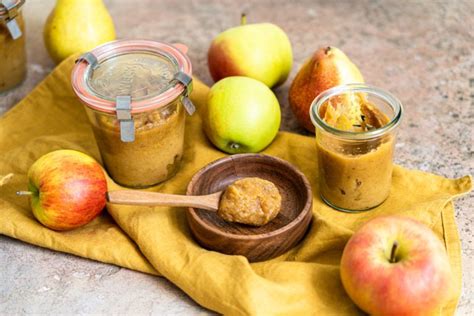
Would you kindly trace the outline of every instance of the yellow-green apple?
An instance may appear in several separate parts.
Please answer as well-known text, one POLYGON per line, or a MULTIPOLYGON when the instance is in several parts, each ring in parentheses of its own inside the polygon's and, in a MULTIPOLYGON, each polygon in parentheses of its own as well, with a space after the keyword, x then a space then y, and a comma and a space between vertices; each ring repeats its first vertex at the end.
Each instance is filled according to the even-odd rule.
POLYGON ((374 219, 366 223, 351 237, 342 254, 340 271, 342 283, 350 298, 363 310, 371 315, 440 315, 440 309, 452 293, 452 274, 447 254, 443 245, 430 228, 412 218, 397 216, 382 216, 374 219))
POLYGON ((55 230, 67 230, 87 224, 99 214, 105 206, 106 200, 107 182, 102 167, 91 157, 83 153, 72 150, 57 150, 44 155, 32 164, 28 172, 30 202, 33 213, 37 220, 45 226, 55 230))
POLYGON ((310 118, 310 107, 313 101, 321 92, 338 85, 353 83, 364 83, 363 76, 355 64, 340 50, 334 47, 328 47, 317 50, 311 58, 305 62, 297 74, 290 87, 289 94, 289 102, 292 110, 301 125, 314 134, 315 130, 310 118))
POLYGON ((262 82, 271 88, 280 85, 287 79, 292 66, 292 53, 291 44, 285 32, 279 27, 270 23, 246 24, 245 15, 242 15, 242 21, 241 25, 229 29, 219 34, 212 42, 208 52, 208 65, 212 78, 216 81, 229 76, 244 76, 253 78, 262 82))
POLYGON ((271 89, 258 80, 246 77, 235 76, 223 79, 213 85, 209 93, 203 119, 204 131, 213 144, 224 152, 231 153, 259 152, 269 145, 275 137, 279 129, 281 117, 279 102, 271 89))

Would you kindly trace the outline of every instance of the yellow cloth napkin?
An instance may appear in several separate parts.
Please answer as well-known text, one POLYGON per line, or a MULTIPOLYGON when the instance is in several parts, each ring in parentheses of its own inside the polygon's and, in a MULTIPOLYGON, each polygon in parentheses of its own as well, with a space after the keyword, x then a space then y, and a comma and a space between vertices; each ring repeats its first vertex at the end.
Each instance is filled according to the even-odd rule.
MULTIPOLYGON (((13 173, 13 177, 0 187, 0 233, 29 243, 152 274, 161 274, 178 286, 200 304, 210 309, 227 314, 291 314, 352 315, 361 313, 344 292, 339 276, 339 261, 345 244, 356 229, 369 219, 380 215, 399 214, 413 217, 429 225, 445 244, 455 276, 453 280, 456 290, 452 298, 442 311, 443 316, 453 314, 460 294, 461 276, 460 242, 454 218, 452 199, 471 190, 471 180, 469 176, 454 180, 418 171, 412 171, 396 166, 394 170, 392 191, 388 200, 381 206, 371 211, 357 214, 348 214, 335 211, 324 204, 319 197, 318 192, 315 146, 313 138, 282 132, 264 153, 285 159, 300 169, 310 181, 314 192, 313 222, 309 232, 299 245, 282 256, 269 261, 251 264, 243 257, 225 255, 201 248, 191 237, 183 208, 120 206, 108 205, 109 216, 106 212, 85 227, 67 232, 56 232, 43 227, 32 216, 27 200, 16 196, 15 192, 26 188, 28 167, 40 156, 55 149, 66 148, 84 151, 100 161, 100 157, 84 110, 70 88, 70 75, 74 58, 70 58, 60 65, 22 101, 0 119, 0 176, 13 173)), ((210 144, 203 134, 199 114, 187 119, 185 152, 182 167, 174 178, 150 190, 163 192, 184 193, 187 183, 195 172, 208 163, 225 155, 210 144)), ((196 79, 192 99, 200 110, 204 107, 208 88, 196 79)), ((111 188, 117 186, 110 181, 111 188)))

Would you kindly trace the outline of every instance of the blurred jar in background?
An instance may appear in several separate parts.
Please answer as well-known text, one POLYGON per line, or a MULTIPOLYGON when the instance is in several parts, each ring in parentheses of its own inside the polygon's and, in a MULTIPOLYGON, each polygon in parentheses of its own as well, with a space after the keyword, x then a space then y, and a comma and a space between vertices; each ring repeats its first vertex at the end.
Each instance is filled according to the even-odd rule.
POLYGON ((23 0, 1 0, 0 3, 0 92, 5 91, 21 83, 24 79, 26 75, 26 61, 25 38, 25 27, 21 9, 25 1, 23 0))

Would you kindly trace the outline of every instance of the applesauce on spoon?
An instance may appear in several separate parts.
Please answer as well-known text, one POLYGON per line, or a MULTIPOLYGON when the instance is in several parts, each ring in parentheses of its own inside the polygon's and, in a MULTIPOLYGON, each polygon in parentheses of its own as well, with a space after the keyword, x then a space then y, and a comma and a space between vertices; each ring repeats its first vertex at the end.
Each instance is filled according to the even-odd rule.
POLYGON ((257 177, 251 177, 238 180, 231 184, 224 192, 220 200, 219 207, 217 213, 224 220, 230 222, 236 222, 254 226, 261 226, 266 224, 275 218, 280 211, 282 199, 277 187, 271 182, 257 177))
POLYGON ((156 206, 181 206, 194 207, 207 211, 216 212, 219 217, 228 222, 235 222, 255 226, 261 226, 266 224, 275 218, 281 210, 282 198, 275 184, 267 180, 256 177, 247 177, 238 180, 229 185, 224 191, 220 191, 204 195, 182 195, 130 190, 116 190, 107 192, 107 202, 114 204, 156 206))
POLYGON ((379 205, 389 196, 391 185, 393 163, 392 165, 395 137, 395 129, 398 125, 402 114, 402 108, 400 102, 387 92, 380 89, 361 84, 351 84, 335 87, 325 91, 314 100, 311 109, 311 118, 316 128, 316 138, 319 173, 320 193, 324 201, 334 208, 344 211, 364 211, 379 205))

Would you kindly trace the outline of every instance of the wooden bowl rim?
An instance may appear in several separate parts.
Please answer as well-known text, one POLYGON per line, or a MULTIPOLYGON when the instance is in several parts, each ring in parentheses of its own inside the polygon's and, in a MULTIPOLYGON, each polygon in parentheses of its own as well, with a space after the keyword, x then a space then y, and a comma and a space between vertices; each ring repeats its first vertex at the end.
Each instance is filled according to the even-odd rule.
POLYGON ((253 157, 262 159, 273 160, 278 163, 286 166, 302 180, 306 189, 307 199, 300 213, 288 224, 276 230, 265 233, 253 235, 244 235, 225 232, 205 223, 196 212, 195 208, 189 207, 188 211, 196 222, 202 227, 216 234, 223 236, 229 236, 235 239, 249 240, 267 238, 276 236, 290 230, 300 223, 306 217, 308 212, 311 212, 312 206, 312 191, 311 186, 305 175, 289 162, 283 159, 274 156, 263 154, 236 154, 224 157, 223 157, 209 163, 196 172, 188 184, 186 194, 191 196, 191 189, 202 175, 205 172, 210 169, 227 162, 253 157))

